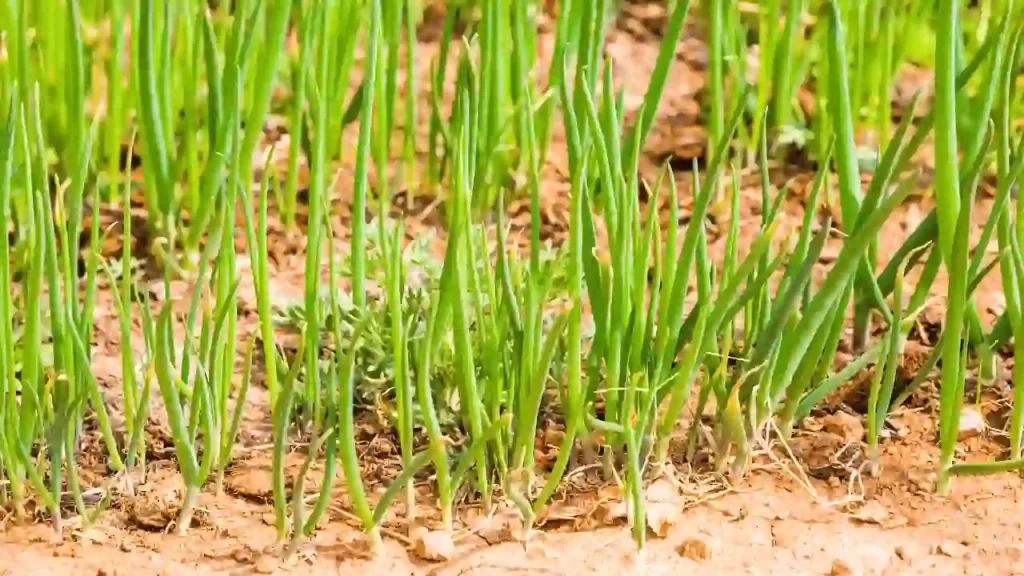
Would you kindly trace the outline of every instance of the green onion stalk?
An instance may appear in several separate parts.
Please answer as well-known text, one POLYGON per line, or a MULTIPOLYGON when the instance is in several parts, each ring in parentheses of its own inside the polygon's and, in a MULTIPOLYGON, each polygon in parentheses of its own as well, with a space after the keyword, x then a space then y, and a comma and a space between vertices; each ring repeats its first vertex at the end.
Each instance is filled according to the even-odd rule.
MULTIPOLYGON (((774 89, 778 79, 775 68, 775 60, 776 46, 779 39, 779 24, 781 11, 780 0, 768 0, 758 4, 758 22, 757 29, 759 57, 756 98, 757 108, 752 120, 751 135, 755 137, 761 133, 764 117, 763 113, 767 108, 774 89)), ((719 0, 713 4, 720 4, 725 0, 719 0)))
POLYGON ((960 381, 964 318, 966 302, 966 274, 971 206, 961 202, 957 150, 955 76, 956 72, 955 48, 958 14, 958 3, 948 0, 941 0, 938 6, 937 23, 935 80, 936 135, 935 140, 936 199, 938 216, 939 243, 950 278, 947 299, 947 311, 944 329, 947 334, 943 344, 940 413, 940 465, 936 488, 941 493, 949 491, 949 470, 953 462, 964 381, 960 381))
POLYGON ((725 55, 726 47, 725 33, 723 29, 724 23, 724 13, 728 8, 725 0, 711 0, 706 6, 709 29, 708 62, 710 91, 708 95, 709 102, 708 121, 708 140, 712 145, 708 145, 708 161, 712 160, 713 145, 721 141, 724 128, 725 116, 724 71, 727 63, 725 55))
MULTIPOLYGON (((3 384, 0 413, 4 419, 0 423, 4 435, 0 442, 4 479, 9 487, 2 490, 6 501, 13 509, 16 519, 26 518, 24 503, 25 462, 20 459, 20 449, 28 439, 21 432, 20 419, 22 411, 32 406, 31 394, 25 396, 19 406, 15 359, 15 343, 12 324, 16 308, 14 287, 11 268, 11 248, 8 234, 0 234, 0 335, 3 341, 0 345, 0 380, 3 384)), ((12 164, 15 153, 15 136, 22 117, 15 93, 9 93, 3 127, 0 133, 0 225, 9 230, 11 219, 12 164)), ((39 342, 34 326, 32 303, 39 301, 39 285, 35 280, 34 268, 29 267, 29 274, 25 283, 25 330, 22 342, 22 359, 37 359, 39 342)), ((33 362, 24 364, 21 381, 24 390, 32 390, 36 379, 27 378, 37 373, 33 362)), ((34 239, 33 227, 30 220, 26 226, 29 230, 28 238, 34 239)))

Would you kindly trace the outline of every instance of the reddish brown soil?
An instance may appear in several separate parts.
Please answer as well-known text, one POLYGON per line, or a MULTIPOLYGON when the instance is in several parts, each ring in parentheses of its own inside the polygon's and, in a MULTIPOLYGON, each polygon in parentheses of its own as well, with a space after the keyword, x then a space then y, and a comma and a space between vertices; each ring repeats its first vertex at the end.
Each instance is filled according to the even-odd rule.
MULTIPOLYGON (((776 446, 761 455, 751 477, 732 489, 719 478, 676 473, 680 496, 671 510, 659 510, 670 526, 661 538, 651 532, 644 558, 638 557, 623 521, 602 498, 615 495, 607 489, 554 504, 543 529, 523 543, 479 520, 477 509, 463 508, 459 515, 472 528, 458 531, 456 555, 448 562, 425 562, 412 553, 402 533, 387 535, 384 549, 378 557, 369 557, 361 535, 339 511, 291 561, 280 563, 274 554, 271 507, 251 502, 252 495, 203 495, 201 524, 184 537, 158 530, 168 517, 148 518, 145 511, 160 511, 160 499, 174 500, 172 474, 153 473, 145 500, 159 502, 153 506, 127 499, 94 526, 73 530, 62 543, 53 543, 50 525, 10 526, 0 536, 0 574, 119 575, 150 573, 155 575, 286 573, 309 574, 609 574, 671 574, 695 572, 719 574, 1024 574, 1024 490, 1016 475, 957 479, 950 497, 933 497, 929 480, 936 461, 930 416, 909 410, 894 417, 906 437, 885 445, 881 480, 869 479, 866 470, 835 464, 828 480, 808 479, 807 470, 789 459, 786 451, 776 446), (150 518, 157 532, 140 528, 150 518)), ((842 440, 823 432, 800 437, 796 443, 818 458, 797 457, 811 463, 842 447, 842 440)), ((241 463, 227 489, 257 492, 266 488, 260 466, 241 463)), ((976 437, 960 447, 970 457, 990 457, 996 442, 976 437)))

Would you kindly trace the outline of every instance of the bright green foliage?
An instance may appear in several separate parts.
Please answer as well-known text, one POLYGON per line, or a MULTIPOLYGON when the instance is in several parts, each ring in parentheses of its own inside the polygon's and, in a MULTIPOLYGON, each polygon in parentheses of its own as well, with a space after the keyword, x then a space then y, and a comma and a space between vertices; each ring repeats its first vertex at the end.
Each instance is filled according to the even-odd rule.
POLYGON ((981 385, 992 382, 999 344, 1013 340, 1015 380, 1024 381, 1024 213, 1013 193, 1024 171, 1024 138, 1018 138, 1019 7, 1007 0, 979 12, 956 1, 771 0, 750 5, 732 0, 669 3, 651 78, 633 110, 636 87, 620 85, 624 65, 606 45, 619 2, 562 0, 552 18, 554 49, 546 62, 538 48, 546 3, 530 0, 448 1, 436 50, 417 41, 427 4, 416 0, 241 0, 212 7, 197 0, 8 0, 0 9, 6 51, 0 74, 0 413, 0 495, 24 519, 30 498, 45 508, 61 531, 63 493, 87 522, 110 501, 88 510, 75 462, 85 423, 94 421, 110 467, 128 485, 146 466, 146 426, 151 414, 166 420, 185 489, 176 528, 185 532, 206 484, 219 491, 232 460, 251 386, 264 381, 269 397, 275 527, 288 555, 327 518, 339 479, 372 547, 378 548, 389 505, 401 494, 410 526, 422 507, 440 507, 442 530, 454 531, 459 501, 476 498, 488 511, 503 502, 519 510, 528 535, 575 461, 599 462, 608 479, 621 483, 637 547, 647 539, 645 479, 676 456, 692 460, 706 437, 715 467, 740 479, 772 434, 786 442, 805 417, 860 371, 869 368, 866 440, 875 465, 886 419, 941 365, 939 490, 947 490, 952 476, 1024 468, 1024 386, 1015 390, 1007 461, 963 464, 953 461, 965 379, 976 358, 981 385), (708 43, 705 162, 667 162, 652 185, 642 171, 647 137, 660 130, 680 41, 696 17, 704 20, 708 43), (918 184, 911 160, 934 137, 934 208, 892 255, 882 255, 878 235, 918 184), (358 433, 369 404, 394 427, 403 469, 381 493, 363 484, 358 433), (949 278, 943 332, 916 378, 899 390, 897 377, 903 349, 941 271, 949 278), (119 420, 91 369, 96 311, 108 299, 118 317, 122 399, 119 420), (934 36, 935 105, 915 118, 916 97, 893 120, 893 83, 903 63, 923 58, 913 38, 934 36), (273 270, 278 217, 288 238, 305 241, 301 302, 281 305, 273 270), (818 163, 797 227, 783 216, 793 194, 770 166, 802 148, 818 163), (415 217, 424 199, 441 215, 443 258, 432 260, 427 238, 410 239, 398 198, 415 217), (998 267, 1007 304, 1001 321, 986 327, 972 296, 984 277, 998 267), (568 227, 550 235, 546 195, 554 194, 551 174, 564 174, 568 227), (997 185, 991 213, 973 242, 975 195, 990 171, 997 185), (555 425, 563 432, 550 468, 538 459, 537 437, 555 425), (141 191, 150 246, 134 246, 133 192, 141 191), (760 206, 745 211, 744 173, 759 175, 760 206), (747 37, 758 39, 756 83, 747 84, 747 37), (140 267, 158 270, 164 286, 154 294, 139 281, 140 267), (306 457, 297 475, 288 478, 287 456, 298 443, 306 457), (108 262, 100 249, 115 232, 123 237, 120 255, 108 262), (851 319, 853 360, 835 367, 851 319), (120 226, 101 227, 103 202, 116 205, 120 226), (307 495, 309 470, 324 462, 319 493, 307 495), (529 222, 507 222, 509 203, 527 206, 529 222), (240 305, 252 299, 258 319, 250 334, 240 305), (346 202, 350 235, 338 234, 338 201, 346 202), (281 335, 297 327, 298 350, 286 351, 281 335), (100 20, 111 22, 109 38, 89 37, 100 20), (797 105, 805 89, 813 90, 814 110, 797 105), (419 76, 422 55, 434 54, 427 75, 419 76), (286 132, 288 143, 269 142, 270 133, 286 132), (829 265, 820 262, 830 245, 837 248, 829 265), (131 171, 137 144, 142 170, 131 171))

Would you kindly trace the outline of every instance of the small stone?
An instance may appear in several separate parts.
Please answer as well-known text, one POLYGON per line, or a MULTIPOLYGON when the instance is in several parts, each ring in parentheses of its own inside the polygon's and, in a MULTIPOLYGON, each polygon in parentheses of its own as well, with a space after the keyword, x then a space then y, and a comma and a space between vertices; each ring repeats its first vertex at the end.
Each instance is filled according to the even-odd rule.
POLYGON ((681 556, 696 562, 703 562, 711 559, 711 550, 705 541, 695 538, 690 538, 685 540, 677 546, 676 551, 681 556))
POLYGON ((135 548, 134 544, 126 540, 122 540, 119 545, 119 549, 123 552, 132 552, 135 548))
POLYGON ((258 557, 254 563, 254 568, 257 573, 262 574, 272 574, 277 570, 279 563, 277 558, 269 554, 263 554, 258 557))
POLYGON ((860 419, 843 411, 838 411, 822 419, 822 423, 825 430, 842 438, 846 442, 858 442, 862 440, 864 436, 864 426, 860 419))
POLYGON ((964 406, 960 414, 957 438, 959 442, 982 435, 986 428, 986 423, 983 416, 975 409, 970 407, 964 406))
POLYGON ((968 554, 969 550, 963 543, 951 540, 947 540, 938 545, 938 552, 943 555, 952 558, 963 558, 968 554))

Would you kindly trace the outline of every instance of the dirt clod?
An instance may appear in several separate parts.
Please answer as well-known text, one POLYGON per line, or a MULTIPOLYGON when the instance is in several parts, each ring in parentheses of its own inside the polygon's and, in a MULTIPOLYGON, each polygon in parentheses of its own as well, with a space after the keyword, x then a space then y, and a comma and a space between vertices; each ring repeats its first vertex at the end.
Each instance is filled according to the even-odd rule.
POLYGON ((260 555, 253 564, 253 567, 256 572, 260 574, 273 574, 278 569, 279 561, 274 555, 264 553, 260 555))
POLYGON ((842 437, 845 442, 856 442, 861 441, 864 437, 864 425, 859 418, 844 411, 838 411, 822 419, 822 423, 825 430, 830 433, 842 437))
POLYGON ((863 523, 878 524, 883 524, 889 518, 890 514, 885 506, 876 500, 872 500, 864 504, 858 511, 853 514, 853 518, 858 521, 863 523))
POLYGON ((225 489, 231 494, 256 501, 266 501, 270 498, 272 491, 272 474, 268 468, 248 464, 241 466, 226 478, 225 489))
POLYGON ((677 546, 676 551, 681 556, 696 562, 703 562, 711 559, 712 554, 710 548, 707 543, 703 540, 695 538, 690 538, 685 540, 677 546))

